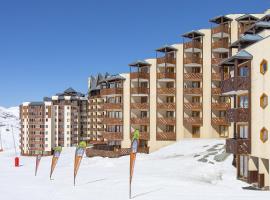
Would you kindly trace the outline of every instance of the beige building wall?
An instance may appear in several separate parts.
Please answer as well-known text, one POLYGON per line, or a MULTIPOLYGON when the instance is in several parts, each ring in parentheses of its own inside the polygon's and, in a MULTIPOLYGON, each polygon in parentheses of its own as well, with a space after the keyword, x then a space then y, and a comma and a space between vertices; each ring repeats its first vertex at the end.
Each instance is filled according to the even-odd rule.
POLYGON ((130 148, 131 144, 130 135, 130 98, 130 74, 126 73, 127 74, 119 74, 125 78, 125 80, 123 83, 123 139, 121 143, 121 147, 124 148, 130 148))
POLYGON ((184 138, 184 134, 183 117, 183 111, 184 113, 183 106, 183 44, 175 44, 171 46, 175 47, 177 49, 176 56, 176 121, 177 119, 176 128, 176 137, 177 141, 178 141, 184 138))

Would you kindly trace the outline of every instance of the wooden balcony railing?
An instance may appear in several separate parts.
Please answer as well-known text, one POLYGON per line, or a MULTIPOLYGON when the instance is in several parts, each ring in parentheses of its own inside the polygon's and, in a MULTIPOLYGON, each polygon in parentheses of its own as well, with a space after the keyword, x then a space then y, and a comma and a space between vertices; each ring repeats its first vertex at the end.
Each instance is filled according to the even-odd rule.
POLYGON ((168 72, 164 72, 166 73, 157 73, 157 79, 167 79, 165 78, 170 79, 175 79, 176 77, 176 73, 168 72))
POLYGON ((184 64, 195 64, 193 63, 198 64, 202 64, 203 63, 203 59, 198 57, 185 57, 184 60, 184 64))
POLYGON ((157 132, 156 139, 156 140, 161 141, 175 141, 176 139, 176 133, 174 132, 157 132))
MULTIPOLYGON (((141 132, 140 130, 139 139, 144 140, 150 140, 150 136, 149 132, 141 132)), ((132 139, 134 134, 135 133, 131 133, 130 135, 130 139, 132 139)))
POLYGON ((229 124, 226 118, 224 117, 213 117, 211 121, 212 125, 218 126, 223 125, 224 126, 228 126, 229 124))
POLYGON ((250 77, 232 77, 234 78, 230 78, 221 82, 221 92, 224 93, 235 91, 242 90, 249 90, 250 88, 250 77))
POLYGON ((119 132, 103 132, 103 134, 102 134, 104 139, 109 140, 122 140, 123 138, 123 133, 119 132))
POLYGON ((213 49, 222 48, 228 49, 229 48, 229 44, 228 40, 220 40, 212 42, 212 47, 213 49))
POLYGON ((203 125, 203 121, 202 118, 198 117, 185 117, 184 120, 184 125, 196 125, 200 126, 203 125))
POLYGON ((225 59, 221 58, 212 58, 212 65, 219 65, 219 63, 220 63, 225 59))
POLYGON ((86 151, 86 156, 89 157, 93 157, 98 156, 102 157, 117 158, 122 156, 129 155, 130 151, 130 149, 128 148, 122 148, 116 151, 103 150, 91 148, 87 148, 86 151))
POLYGON ((175 90, 176 92, 175 88, 157 88, 157 94, 160 95, 166 95, 175 94, 175 90))
POLYGON ((149 125, 150 121, 149 118, 131 118, 130 123, 136 125, 136 124, 141 125, 149 125))
POLYGON ((213 88, 211 89, 212 91, 212 95, 221 95, 221 88, 213 88))
POLYGON ((238 154, 250 154, 251 152, 251 143, 250 139, 241 139, 229 138, 231 139, 226 139, 226 151, 227 153, 238 154))
POLYGON ((159 57, 161 58, 157 58, 157 64, 164 64, 165 63, 176 64, 176 58, 170 57, 159 57))
POLYGON ((184 94, 187 95, 202 95, 202 88, 184 88, 184 94))
POLYGON ((122 94, 123 94, 123 88, 103 88, 105 89, 101 89, 100 93, 102 96, 107 95, 122 94))
POLYGON ((221 81, 221 74, 219 73, 212 73, 212 80, 215 81, 221 81))
POLYGON ((103 106, 104 111, 105 110, 109 110, 114 109, 121 110, 123 108, 123 104, 121 103, 104 103, 103 106))
POLYGON ((224 32, 222 33, 230 33, 230 28, 228 24, 222 24, 218 26, 212 28, 211 33, 212 31, 212 34, 220 33, 224 32))
POLYGON ((134 72, 130 73, 130 79, 139 79, 137 78, 142 79, 149 79, 150 76, 149 73, 143 72, 134 72))
POLYGON ((131 109, 142 110, 148 110, 149 108, 149 104, 147 103, 131 103, 131 109))
POLYGON ((157 119, 157 123, 161 125, 175 125, 176 123, 176 119, 172 117, 163 117, 165 118, 160 117, 158 118, 157 119))
POLYGON ((227 110, 231 108, 231 104, 229 103, 212 103, 212 110, 227 110))
POLYGON ((157 103, 157 109, 162 110, 175 110, 176 106, 175 107, 175 103, 157 103))
POLYGON ((193 48, 203 49, 202 48, 202 43, 196 40, 192 40, 192 41, 184 43, 184 49, 193 48))
POLYGON ((133 87, 135 88, 131 88, 131 94, 149 94, 149 88, 139 87, 133 87))
POLYGON ((235 108, 233 109, 228 109, 227 112, 227 120, 230 122, 248 122, 249 120, 249 109, 247 108, 235 108))
POLYGON ((202 103, 184 103, 184 110, 201 110, 202 108, 202 103))
POLYGON ((103 118, 103 122, 104 124, 117 125, 121 125, 123 123, 123 119, 121 118, 113 118, 105 117, 103 118))
POLYGON ((202 76, 203 78, 202 73, 184 73, 184 80, 187 81, 202 81, 202 76))

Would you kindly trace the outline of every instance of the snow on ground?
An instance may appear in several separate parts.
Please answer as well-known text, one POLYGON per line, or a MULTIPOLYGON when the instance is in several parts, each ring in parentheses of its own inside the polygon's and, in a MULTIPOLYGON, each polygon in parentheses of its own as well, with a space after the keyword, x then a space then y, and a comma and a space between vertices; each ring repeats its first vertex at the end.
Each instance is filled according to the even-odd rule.
MULTIPOLYGON (((228 158, 224 152, 224 140, 217 140, 187 139, 148 155, 142 154, 138 154, 136 162, 132 195, 133 199, 144 200, 153 200, 151 199, 166 200, 178 199, 187 200, 209 200, 213 199, 218 200, 242 200, 253 199, 260 200, 269 199, 270 192, 266 191, 250 191, 241 189, 247 184, 235 179, 235 168, 231 166, 232 158, 231 154, 228 158)), ((52 157, 43 157, 41 161, 39 171, 37 177, 34 176, 35 161, 35 157, 21 157, 21 167, 17 168, 13 167, 14 152, 11 150, 0 153, 0 199, 25 200, 33 199, 44 200, 56 200, 99 199, 124 200, 128 199, 129 165, 129 156, 113 159, 97 157, 93 158, 84 158, 82 162, 80 170, 77 177, 77 185, 73 187, 73 170, 74 148, 64 148, 64 149, 54 173, 53 180, 49 180, 50 162, 52 157)))
MULTIPOLYGON (((14 133, 14 135, 15 143, 17 148, 15 149, 19 150, 19 132, 20 128, 19 121, 19 108, 17 107, 6 108, 0 107, 0 132, 2 141, 3 149, 5 150, 10 149, 14 149, 13 136, 14 133)), ((0 149, 1 147, 1 142, 0 144, 0 149)))

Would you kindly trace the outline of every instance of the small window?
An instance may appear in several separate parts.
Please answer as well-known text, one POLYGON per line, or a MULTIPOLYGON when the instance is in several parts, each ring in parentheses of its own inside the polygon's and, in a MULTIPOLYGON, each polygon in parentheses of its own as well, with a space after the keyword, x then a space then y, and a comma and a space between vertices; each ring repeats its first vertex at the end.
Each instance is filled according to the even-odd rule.
POLYGON ((268 103, 268 96, 266 94, 262 94, 260 98, 260 105, 263 109, 267 107, 268 103))
POLYGON ((265 143, 268 139, 268 130, 266 128, 262 128, 260 132, 260 138, 263 143, 265 143))
POLYGON ((264 75, 267 71, 268 69, 268 64, 266 60, 263 60, 260 65, 260 73, 264 75))

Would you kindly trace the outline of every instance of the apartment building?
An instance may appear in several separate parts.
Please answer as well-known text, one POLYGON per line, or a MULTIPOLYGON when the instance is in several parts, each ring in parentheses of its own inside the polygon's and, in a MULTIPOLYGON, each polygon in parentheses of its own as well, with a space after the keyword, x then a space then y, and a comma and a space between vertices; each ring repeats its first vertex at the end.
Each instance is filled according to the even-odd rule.
POLYGON ((24 102, 20 107, 21 130, 20 137, 20 149, 22 155, 36 155, 42 153, 45 155, 50 155, 53 145, 54 145, 51 134, 53 118, 51 111, 51 102, 24 102))
POLYGON ((45 97, 43 102, 25 102, 20 107, 21 129, 21 155, 36 155, 41 153, 44 155, 49 155, 52 153, 52 149, 56 146, 68 147, 77 145, 79 141, 89 141, 91 136, 87 134, 87 116, 88 102, 86 97, 82 94, 70 88, 61 93, 59 93, 49 98, 45 97))
POLYGON ((242 25, 239 29, 239 39, 231 45, 231 49, 237 49, 238 52, 220 63, 222 70, 222 81, 221 88, 222 94, 230 97, 232 102, 232 108, 227 111, 227 120, 232 124, 234 132, 232 138, 226 140, 226 152, 235 154, 235 163, 237 170, 237 177, 260 188, 269 189, 270 178, 269 173, 269 150, 270 148, 268 139, 269 121, 268 97, 269 93, 269 68, 268 63, 270 58, 268 54, 269 50, 270 34, 270 17, 269 12, 262 16, 247 15, 240 18, 240 20, 248 20, 247 25, 242 25))

